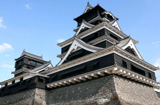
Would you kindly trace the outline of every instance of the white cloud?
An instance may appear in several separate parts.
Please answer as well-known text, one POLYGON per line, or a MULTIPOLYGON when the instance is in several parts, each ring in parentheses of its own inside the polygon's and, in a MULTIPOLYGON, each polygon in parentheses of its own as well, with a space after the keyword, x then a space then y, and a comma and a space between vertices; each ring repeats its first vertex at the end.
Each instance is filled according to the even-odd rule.
POLYGON ((30 5, 31 4, 25 4, 25 8, 28 10, 31 10, 32 9, 30 5))
POLYGON ((0 28, 6 29, 6 27, 3 23, 3 19, 4 18, 0 17, 0 28))
POLYGON ((60 43, 66 40, 64 39, 59 39, 58 38, 57 43, 60 43))
POLYGON ((10 57, 10 55, 9 54, 5 54, 5 57, 10 57))
POLYGON ((6 64, 2 64, 1 67, 11 69, 15 68, 14 67, 13 65, 6 64))
POLYGON ((0 45, 0 53, 1 53, 8 50, 13 50, 13 48, 10 44, 6 43, 2 43, 4 44, 0 45))
POLYGON ((153 44, 151 45, 156 45, 160 44, 160 41, 156 41, 151 43, 153 44))

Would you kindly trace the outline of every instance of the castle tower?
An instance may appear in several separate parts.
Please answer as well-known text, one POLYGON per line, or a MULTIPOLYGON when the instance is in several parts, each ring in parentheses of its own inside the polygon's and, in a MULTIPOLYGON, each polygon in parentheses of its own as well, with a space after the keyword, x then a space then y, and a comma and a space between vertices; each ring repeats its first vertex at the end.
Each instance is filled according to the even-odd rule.
POLYGON ((155 71, 159 69, 159 68, 152 65, 145 61, 142 57, 136 46, 138 42, 131 37, 123 33, 118 23, 118 18, 116 17, 110 12, 101 7, 99 4, 94 7, 88 3, 86 8, 81 15, 74 19, 77 23, 76 29, 74 29, 75 33, 72 37, 57 45, 61 47, 61 54, 57 55, 61 59, 57 65, 53 67, 50 62, 43 61, 41 57, 33 55, 23 52, 21 57, 16 60, 16 71, 13 73, 16 73, 16 77, 10 79, 2 82, 0 84, 2 87, 0 90, 0 104, 7 104, 11 103, 17 105, 25 104, 34 105, 49 105, 53 104, 58 105, 122 105, 159 105, 160 101, 154 89, 159 89, 158 81, 156 83, 155 71), (36 65, 32 67, 29 63, 25 64, 25 62, 29 62, 31 57, 36 63, 43 64, 38 67, 36 65), (32 69, 27 72, 21 74, 23 68, 32 69), (22 88, 23 82, 24 80, 27 84, 25 88, 22 88), (29 97, 31 93, 35 95, 33 97, 29 97), (24 78, 22 82, 20 82, 20 78, 24 78), (16 81, 13 85, 12 81, 16 81), (36 83, 36 86, 31 85, 36 83), (19 97, 17 96, 23 96, 23 98, 19 97), (24 60, 21 62, 22 58, 24 60), (19 65, 23 64, 23 66, 19 65))
POLYGON ((37 67, 42 66, 44 64, 48 63, 48 62, 43 60, 42 56, 38 56, 27 52, 24 50, 19 58, 15 59, 16 63, 15 61, 15 72, 11 72, 17 76, 23 74, 24 72, 28 72, 31 71, 37 67))

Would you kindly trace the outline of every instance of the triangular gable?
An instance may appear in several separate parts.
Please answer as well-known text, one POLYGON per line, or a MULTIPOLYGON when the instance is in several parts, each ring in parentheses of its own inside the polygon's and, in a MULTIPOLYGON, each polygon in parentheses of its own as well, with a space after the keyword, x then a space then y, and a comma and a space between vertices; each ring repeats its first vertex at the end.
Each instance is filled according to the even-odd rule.
POLYGON ((90 45, 77 38, 75 38, 75 39, 67 52, 63 58, 57 65, 58 66, 62 64, 67 58, 71 53, 79 47, 88 51, 92 52, 96 52, 103 49, 104 48, 95 47, 97 46, 90 45))
POLYGON ((121 31, 121 27, 120 29, 118 22, 116 20, 112 25, 112 26, 117 28, 117 29, 121 31))
POLYGON ((84 12, 85 14, 89 9, 90 11, 93 7, 90 5, 89 1, 87 5, 87 6, 84 12))
POLYGON ((79 28, 75 35, 78 35, 81 30, 85 28, 93 28, 91 27, 96 26, 89 23, 84 20, 83 19, 82 23, 79 28))
POLYGON ((126 39, 122 41, 118 44, 118 46, 125 50, 125 49, 129 47, 134 50, 134 51, 139 58, 142 59, 143 59, 136 47, 132 39, 131 38, 127 38, 129 39, 126 39))

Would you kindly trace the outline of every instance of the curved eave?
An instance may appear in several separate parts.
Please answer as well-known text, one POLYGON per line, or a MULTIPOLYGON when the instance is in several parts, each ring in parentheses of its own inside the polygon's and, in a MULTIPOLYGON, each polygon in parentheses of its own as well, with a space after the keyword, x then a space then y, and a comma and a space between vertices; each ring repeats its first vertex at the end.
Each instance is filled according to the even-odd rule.
POLYGON ((65 55, 63 59, 61 59, 61 61, 56 65, 58 66, 62 65, 65 60, 66 60, 70 53, 71 54, 75 49, 76 51, 79 47, 91 52, 96 52, 103 49, 103 48, 98 47, 94 46, 91 45, 86 43, 79 39, 75 37, 75 38, 72 44, 69 49, 65 55))

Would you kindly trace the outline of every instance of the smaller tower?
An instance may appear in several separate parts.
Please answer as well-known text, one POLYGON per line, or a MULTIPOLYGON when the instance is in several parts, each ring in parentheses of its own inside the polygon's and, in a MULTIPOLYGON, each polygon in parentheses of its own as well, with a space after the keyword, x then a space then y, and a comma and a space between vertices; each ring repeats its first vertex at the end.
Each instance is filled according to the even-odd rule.
POLYGON ((16 63, 15 61, 15 72, 11 72, 16 75, 15 76, 15 77, 20 75, 24 73, 25 72, 31 71, 35 68, 47 63, 47 61, 44 61, 42 57, 43 56, 38 56, 27 52, 24 50, 19 58, 15 59, 16 63))

